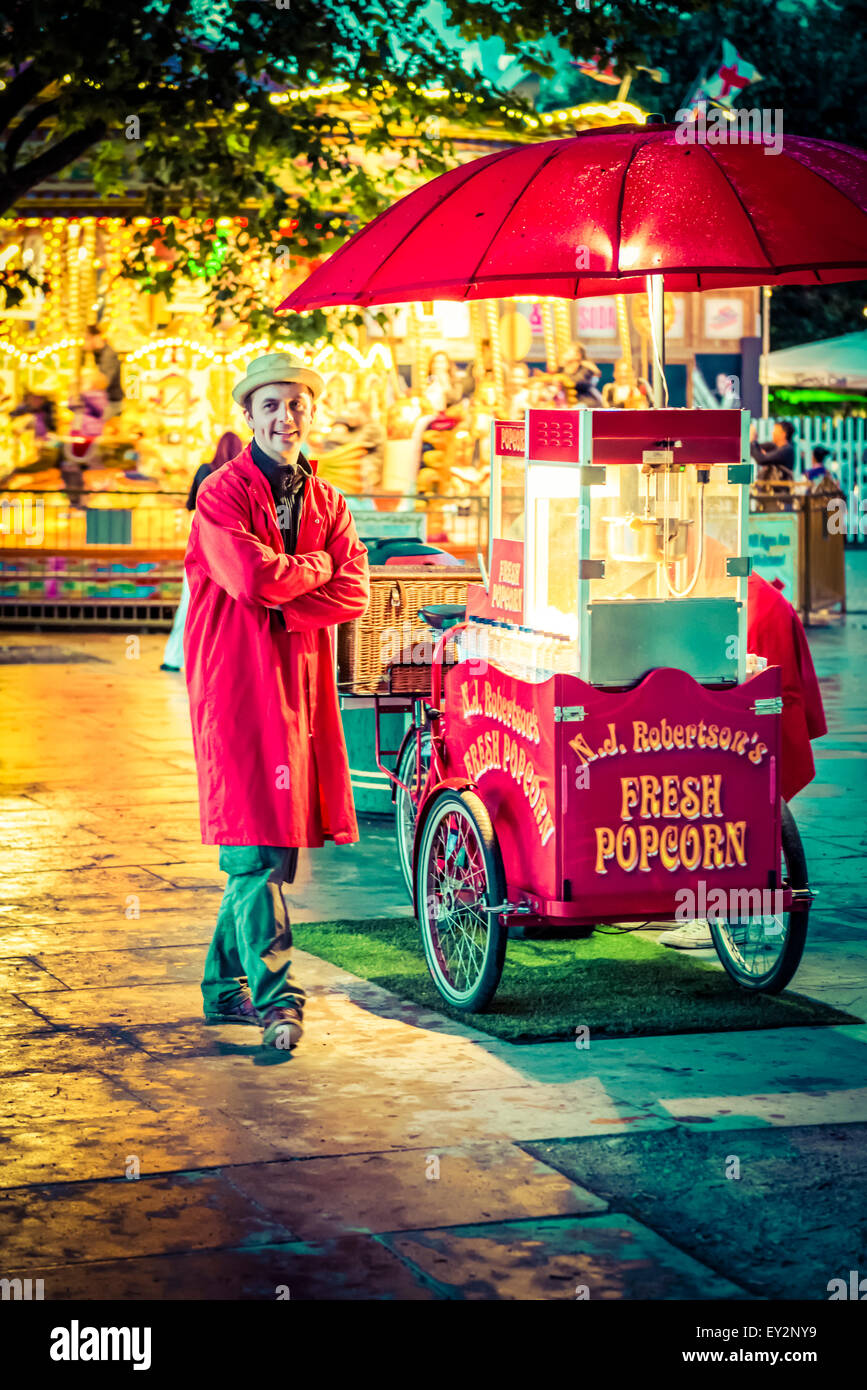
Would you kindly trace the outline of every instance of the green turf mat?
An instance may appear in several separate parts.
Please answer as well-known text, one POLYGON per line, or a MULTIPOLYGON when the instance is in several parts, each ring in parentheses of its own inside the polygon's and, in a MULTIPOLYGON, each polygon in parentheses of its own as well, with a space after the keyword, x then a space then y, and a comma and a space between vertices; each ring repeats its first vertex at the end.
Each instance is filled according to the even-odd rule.
POLYGON ((862 1019, 791 992, 776 996, 752 994, 737 986, 723 971, 673 949, 659 946, 648 933, 597 930, 591 937, 574 941, 509 940, 502 980, 487 1012, 468 1014, 450 1008, 434 986, 425 963, 419 927, 413 918, 386 918, 373 920, 293 924, 295 945, 407 1000, 460 1020, 497 1037, 518 1043, 572 1039, 578 1026, 587 1026, 593 1038, 750 1030, 794 1026, 860 1023, 862 1019))

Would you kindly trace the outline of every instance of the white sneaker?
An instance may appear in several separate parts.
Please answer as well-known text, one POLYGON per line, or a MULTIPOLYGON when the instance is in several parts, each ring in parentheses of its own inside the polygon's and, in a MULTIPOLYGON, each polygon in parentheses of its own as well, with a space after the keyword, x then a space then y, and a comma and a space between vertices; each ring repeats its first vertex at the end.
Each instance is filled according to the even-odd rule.
POLYGON ((697 919, 685 923, 675 928, 664 931, 657 938, 658 944, 683 949, 713 948, 713 940, 707 919, 697 919))

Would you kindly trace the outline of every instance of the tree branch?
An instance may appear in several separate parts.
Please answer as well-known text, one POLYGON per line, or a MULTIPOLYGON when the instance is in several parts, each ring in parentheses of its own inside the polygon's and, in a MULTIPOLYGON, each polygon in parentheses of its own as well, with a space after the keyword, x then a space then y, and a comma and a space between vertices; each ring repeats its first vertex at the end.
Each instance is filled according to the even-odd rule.
POLYGON ((30 104, 48 84, 50 80, 38 67, 36 63, 31 61, 26 68, 22 71, 8 84, 0 97, 0 132, 6 130, 12 118, 21 110, 30 104))
POLYGON ((5 146, 5 162, 7 170, 11 171, 14 167, 15 159, 21 146, 30 134, 49 116, 53 116, 60 109, 60 103, 56 98, 35 107, 12 129, 5 146))
POLYGON ((107 129, 105 121, 99 119, 72 133, 10 175, 5 182, 0 199, 0 212, 4 212, 13 206, 20 194, 27 191, 45 179, 57 173, 82 155, 85 151, 104 137, 107 129))

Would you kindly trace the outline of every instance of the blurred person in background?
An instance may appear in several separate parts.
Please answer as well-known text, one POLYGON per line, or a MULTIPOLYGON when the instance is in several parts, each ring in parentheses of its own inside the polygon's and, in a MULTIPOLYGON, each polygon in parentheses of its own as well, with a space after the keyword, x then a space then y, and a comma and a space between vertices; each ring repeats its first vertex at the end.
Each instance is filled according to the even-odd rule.
POLYGON ((529 386, 530 380, 530 370, 525 362, 515 362, 509 373, 507 383, 507 391, 510 415, 515 418, 523 418, 523 413, 531 405, 531 398, 529 386))
POLYGON ((453 361, 444 350, 438 350, 432 354, 429 360, 425 393, 426 398, 435 409, 442 410, 460 403, 464 396, 464 384, 453 361))
POLYGON ((572 342, 566 349, 558 373, 574 394, 576 403, 591 406, 602 406, 603 398, 598 388, 601 372, 599 367, 589 359, 584 345, 579 342, 572 342))
POLYGON ((99 324, 90 324, 85 331, 84 344, 85 353, 92 353, 95 367, 106 377, 107 406, 105 416, 107 420, 116 417, 123 409, 124 395, 121 379, 120 359, 103 334, 99 324))
POLYGON ((370 408, 367 404, 356 400, 349 400, 345 404, 340 418, 336 421, 328 441, 329 447, 340 444, 363 451, 361 469, 363 491, 373 491, 381 479, 385 448, 385 431, 382 425, 373 418, 370 408))
POLYGON ((8 412, 10 418, 31 415, 35 440, 41 441, 56 432, 56 411, 54 401, 46 394, 35 391, 27 391, 22 403, 8 412))
POLYGON ((758 482, 781 481, 792 482, 794 478, 795 462, 795 452, 793 444, 794 427, 790 421, 776 421, 773 426, 771 444, 759 443, 756 436, 755 423, 751 427, 751 455, 759 466, 756 477, 758 482))
POLYGON ((827 461, 832 457, 831 450, 824 446, 818 445, 812 449, 812 465, 807 469, 806 476, 809 481, 811 493, 833 495, 842 497, 844 495, 837 479, 827 467, 827 461))
POLYGON ((613 374, 613 381, 604 385, 602 393, 604 408, 631 409, 645 409, 650 407, 649 389, 644 381, 635 377, 629 363, 623 358, 614 363, 613 374))
POLYGON ((740 408, 739 385, 738 378, 724 373, 718 373, 716 379, 716 392, 720 399, 720 407, 725 408, 740 408))
POLYGON ((107 377, 100 370, 94 369, 84 374, 81 388, 77 396, 72 397, 68 404, 73 413, 70 429, 70 437, 92 442, 100 438, 103 432, 108 410, 107 377))
POLYGON ((480 358, 470 360, 467 364, 463 377, 459 378, 461 395, 462 399, 474 398, 485 386, 493 385, 494 380, 493 365, 493 357, 489 339, 485 338, 481 343, 481 351, 480 358))
POLYGON ((83 469, 99 469, 102 465, 98 444, 105 427, 107 400, 105 375, 98 370, 92 369, 83 375, 81 391, 67 403, 72 415, 68 438, 64 440, 60 466, 62 482, 73 507, 82 508, 82 494, 87 490, 83 469))
POLYGON ((54 400, 48 395, 39 391, 27 390, 20 404, 13 407, 11 396, 4 396, 0 402, 0 412, 4 412, 8 419, 22 422, 11 427, 17 443, 10 458, 0 460, 0 487, 5 486, 14 476, 40 473, 46 466, 45 450, 56 443, 56 408, 54 400), (27 448, 32 455, 30 462, 24 463, 14 462, 22 448, 27 448), (32 429, 32 447, 26 436, 32 429))
MULTIPOLYGON (((212 461, 201 464, 194 476, 185 507, 191 512, 195 511, 197 491, 202 481, 228 461, 238 456, 243 450, 243 442, 235 432, 227 431, 220 436, 212 461)), ((186 571, 184 571, 180 601, 166 646, 161 670, 177 672, 183 669, 183 634, 190 594, 186 571)))

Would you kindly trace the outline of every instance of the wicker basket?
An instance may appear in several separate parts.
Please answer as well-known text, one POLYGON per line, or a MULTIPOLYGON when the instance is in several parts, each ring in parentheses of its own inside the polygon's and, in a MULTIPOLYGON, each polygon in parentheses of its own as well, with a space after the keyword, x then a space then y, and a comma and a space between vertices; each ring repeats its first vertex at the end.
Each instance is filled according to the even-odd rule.
MULTIPOLYGON (((420 648, 409 646, 388 664, 386 677, 389 693, 395 695, 410 694, 416 697, 429 697, 432 692, 432 667, 433 647, 436 639, 436 634, 420 648)), ((442 666, 446 668, 456 663, 456 642, 446 642, 442 655, 442 666)))
MULTIPOLYGON (((370 571, 370 603, 364 616, 338 627, 338 682, 341 692, 363 694, 388 693, 388 666, 395 671, 401 667, 400 654, 413 644, 431 639, 431 629, 417 615, 424 604, 465 604, 468 584, 481 582, 481 574, 475 569, 397 566, 371 566, 370 571)), ((429 665, 414 668, 425 690, 430 690, 429 665)), ((407 672, 405 677, 392 678, 392 690, 407 689, 403 679, 415 680, 416 675, 407 672)))

